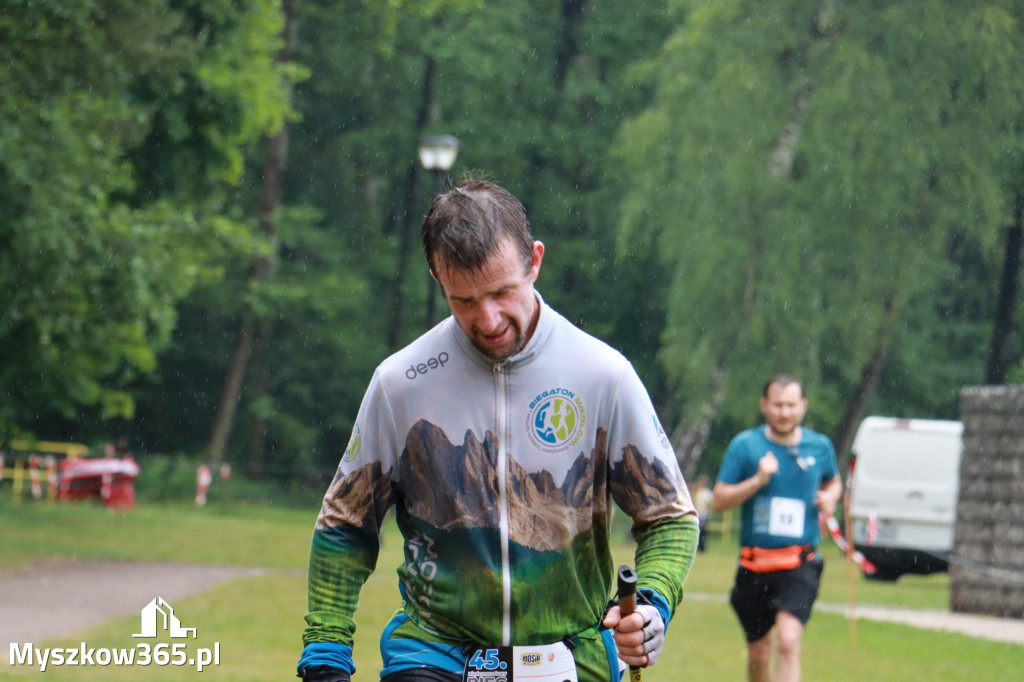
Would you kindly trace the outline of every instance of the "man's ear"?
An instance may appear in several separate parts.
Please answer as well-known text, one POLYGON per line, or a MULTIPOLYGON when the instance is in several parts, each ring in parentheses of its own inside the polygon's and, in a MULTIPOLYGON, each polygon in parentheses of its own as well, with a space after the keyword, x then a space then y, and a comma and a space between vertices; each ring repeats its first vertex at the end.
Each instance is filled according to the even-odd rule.
POLYGON ((543 243, 540 241, 534 241, 531 257, 531 265, 530 269, 531 277, 531 282, 537 282, 545 248, 543 243))

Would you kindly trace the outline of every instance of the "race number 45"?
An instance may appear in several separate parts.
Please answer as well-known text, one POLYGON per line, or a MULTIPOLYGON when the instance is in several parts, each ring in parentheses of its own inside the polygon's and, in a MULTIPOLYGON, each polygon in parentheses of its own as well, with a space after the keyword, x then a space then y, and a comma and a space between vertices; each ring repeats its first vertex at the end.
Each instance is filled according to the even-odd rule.
POLYGON ((477 670, 492 671, 506 668, 507 664, 499 657, 499 650, 495 648, 483 649, 476 651, 469 661, 469 667, 477 670))

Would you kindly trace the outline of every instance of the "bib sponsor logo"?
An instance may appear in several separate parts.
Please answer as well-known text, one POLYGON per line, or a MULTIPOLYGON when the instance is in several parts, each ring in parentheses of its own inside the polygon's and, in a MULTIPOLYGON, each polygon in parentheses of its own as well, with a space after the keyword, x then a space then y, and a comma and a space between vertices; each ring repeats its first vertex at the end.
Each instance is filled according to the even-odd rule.
POLYGON ((543 659, 540 653, 524 653, 521 658, 522 664, 528 666, 534 666, 542 664, 543 659))
POLYGON ((583 401, 571 390, 564 388, 553 388, 540 393, 531 401, 528 416, 528 432, 533 443, 542 450, 553 452, 562 450, 578 444, 582 437, 586 420, 586 413, 583 401))
POLYGON ((409 367, 405 373, 406 378, 413 381, 421 375, 425 375, 429 371, 434 369, 443 368, 450 358, 447 352, 442 351, 438 356, 430 358, 424 362, 418 363, 409 367))

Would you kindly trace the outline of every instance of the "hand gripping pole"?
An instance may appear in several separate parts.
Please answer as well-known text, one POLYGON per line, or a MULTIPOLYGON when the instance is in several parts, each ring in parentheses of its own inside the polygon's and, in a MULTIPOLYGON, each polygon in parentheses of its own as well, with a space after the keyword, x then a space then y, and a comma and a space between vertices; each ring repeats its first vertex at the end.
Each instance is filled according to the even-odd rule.
MULTIPOLYGON (((629 616, 636 608, 636 592, 637 576, 634 570, 628 565, 621 565, 618 571, 618 597, 621 617, 629 616)), ((642 668, 630 665, 629 676, 630 682, 642 682, 642 668)))

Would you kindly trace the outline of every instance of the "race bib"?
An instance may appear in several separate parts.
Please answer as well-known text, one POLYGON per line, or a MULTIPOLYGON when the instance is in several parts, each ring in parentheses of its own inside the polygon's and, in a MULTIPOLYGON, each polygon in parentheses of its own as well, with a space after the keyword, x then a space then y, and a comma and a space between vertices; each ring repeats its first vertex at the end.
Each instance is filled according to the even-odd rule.
POLYGON ((549 645, 481 648, 475 651, 469 656, 463 676, 463 682, 511 682, 517 679, 532 682, 578 682, 575 664, 571 652, 563 642, 549 645))
POLYGON ((770 535, 793 538, 803 538, 805 519, 805 503, 801 500, 777 497, 772 497, 769 508, 768 531, 770 535))

